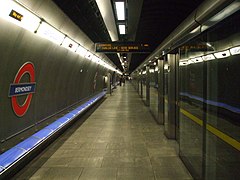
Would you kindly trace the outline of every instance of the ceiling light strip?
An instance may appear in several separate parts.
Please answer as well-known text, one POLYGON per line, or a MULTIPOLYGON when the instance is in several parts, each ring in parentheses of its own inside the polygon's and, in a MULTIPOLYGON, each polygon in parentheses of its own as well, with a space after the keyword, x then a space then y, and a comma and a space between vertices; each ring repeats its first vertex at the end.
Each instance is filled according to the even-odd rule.
MULTIPOLYGON (((93 53, 87 50, 82 46, 78 43, 73 40, 63 33, 58 30, 53 26, 44 21, 38 16, 29 10, 21 4, 15 1, 11 0, 0 0, 0 18, 1 18, 7 21, 25 29, 31 32, 35 33, 41 37, 47 39, 52 42, 56 44, 60 45, 80 55, 89 59, 91 59, 94 55, 93 53)), ((113 66, 108 64, 104 60, 97 57, 95 63, 99 64, 113 71, 115 71, 119 74, 122 74, 122 72, 118 70, 116 70, 113 66)))
POLYGON ((121 20, 125 20, 125 3, 123 2, 115 2, 116 11, 117 15, 117 19, 120 21, 121 20))
POLYGON ((123 35, 124 34, 126 34, 126 26, 121 24, 122 25, 118 25, 119 27, 119 33, 123 35))

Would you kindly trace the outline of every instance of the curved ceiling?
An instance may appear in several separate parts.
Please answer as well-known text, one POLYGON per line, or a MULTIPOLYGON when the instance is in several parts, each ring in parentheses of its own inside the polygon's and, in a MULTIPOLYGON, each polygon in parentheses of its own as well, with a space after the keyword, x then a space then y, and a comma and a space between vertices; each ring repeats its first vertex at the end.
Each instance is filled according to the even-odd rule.
MULTIPOLYGON (((125 39, 131 41, 135 38, 135 42, 145 42, 151 45, 153 50, 180 24, 187 16, 203 2, 203 0, 135 0, 128 0, 128 26, 131 30, 131 34, 126 35, 125 39), (138 28, 131 28, 132 23, 138 28), (135 8, 137 7, 142 9, 140 10, 135 8), (135 14, 140 13, 139 16, 135 14), (134 29, 135 32, 132 31, 134 29)), ((111 39, 109 35, 95 0, 53 0, 79 27, 82 30, 86 33, 93 42, 109 42, 111 39)), ((130 72, 134 70, 138 65, 140 65, 149 54, 131 54, 133 55, 128 57, 131 58, 129 69, 130 72)), ((105 54, 119 67, 117 68, 122 69, 120 62, 116 54, 105 54)))

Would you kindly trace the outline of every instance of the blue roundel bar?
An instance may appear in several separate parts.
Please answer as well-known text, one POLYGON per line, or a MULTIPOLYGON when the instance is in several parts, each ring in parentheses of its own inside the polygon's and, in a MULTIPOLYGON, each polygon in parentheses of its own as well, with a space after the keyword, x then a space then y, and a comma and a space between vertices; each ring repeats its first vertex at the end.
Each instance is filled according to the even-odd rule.
POLYGON ((85 111, 92 105, 95 103, 104 96, 105 96, 106 92, 101 92, 101 93, 97 95, 78 107, 70 112, 66 114, 41 130, 37 132, 28 138, 18 144, 7 151, 0 155, 0 176, 6 171, 10 169, 13 165, 23 158, 33 150, 48 139, 50 137, 71 121, 76 117, 85 111))

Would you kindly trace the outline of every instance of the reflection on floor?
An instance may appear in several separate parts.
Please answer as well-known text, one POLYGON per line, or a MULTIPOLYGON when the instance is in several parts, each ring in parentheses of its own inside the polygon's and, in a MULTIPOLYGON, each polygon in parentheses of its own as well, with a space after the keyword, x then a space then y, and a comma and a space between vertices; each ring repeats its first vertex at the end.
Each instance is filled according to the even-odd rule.
POLYGON ((113 180, 128 179, 136 180, 159 179, 193 179, 181 161, 178 156, 178 146, 175 141, 166 139, 163 133, 164 131, 163 126, 157 125, 150 113, 148 108, 144 106, 139 96, 133 88, 132 85, 127 83, 125 86, 118 87, 92 114, 85 114, 86 121, 83 123, 79 121, 62 135, 43 152, 13 178, 20 179, 78 179, 83 180, 96 179, 105 180, 109 179, 113 180))

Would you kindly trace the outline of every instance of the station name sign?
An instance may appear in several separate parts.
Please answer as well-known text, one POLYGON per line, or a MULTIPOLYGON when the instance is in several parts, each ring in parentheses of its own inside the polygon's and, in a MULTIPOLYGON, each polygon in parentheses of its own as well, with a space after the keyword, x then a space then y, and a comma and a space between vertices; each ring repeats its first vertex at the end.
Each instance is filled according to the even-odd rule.
POLYGON ((102 43, 95 43, 96 52, 105 53, 150 53, 151 51, 150 45, 148 43, 144 43, 128 42, 106 42, 102 43))

